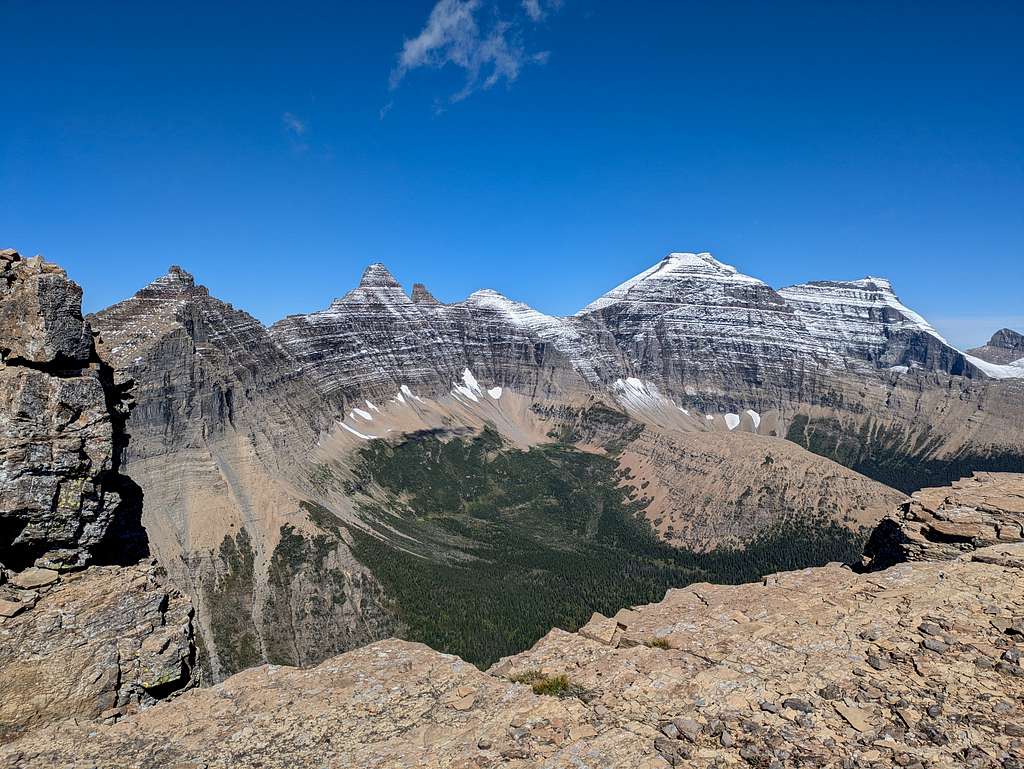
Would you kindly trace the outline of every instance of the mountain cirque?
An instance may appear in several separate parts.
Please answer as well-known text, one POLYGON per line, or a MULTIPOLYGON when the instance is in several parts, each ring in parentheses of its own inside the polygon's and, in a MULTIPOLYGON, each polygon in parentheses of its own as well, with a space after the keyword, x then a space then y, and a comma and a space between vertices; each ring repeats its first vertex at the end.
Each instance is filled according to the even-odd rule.
MULTIPOLYGON (((952 560, 902 563, 880 572, 858 573, 837 565, 771 575, 761 583, 733 586, 698 584, 669 592, 661 602, 594 618, 576 634, 553 630, 529 651, 504 659, 485 673, 455 658, 403 641, 381 641, 306 670, 267 666, 245 671, 212 688, 192 691, 107 727, 64 722, 44 728, 0 750, 0 765, 14 767, 347 767, 809 767, 1019 767, 1024 759, 1024 670, 1019 663, 1024 635, 1024 543, 1017 541, 966 551, 952 560)), ((1003 517, 994 500, 1019 498, 1023 476, 986 474, 965 482, 995 520, 1003 517)), ((959 490, 936 490, 921 500, 959 494, 959 490)))
POLYGON ((492 427, 516 450, 563 440, 578 450, 612 457, 627 474, 657 533, 671 544, 704 552, 718 545, 744 546, 788 517, 835 521, 854 529, 871 525, 907 492, 979 469, 1024 469, 1024 383, 1012 369, 971 358, 947 345, 923 319, 901 304, 884 279, 813 283, 779 291, 705 254, 677 253, 608 293, 572 317, 551 317, 488 289, 459 302, 442 304, 419 283, 409 295, 382 264, 368 266, 358 286, 322 311, 286 318, 269 327, 217 298, 176 267, 131 298, 90 317, 121 384, 135 383, 125 467, 146 494, 143 518, 153 551, 178 589, 192 596, 214 679, 263 661, 306 664, 403 631, 372 564, 360 562, 352 552, 351 530, 372 532, 400 550, 403 546, 394 521, 376 514, 385 499, 358 468, 360 452, 376 437, 396 444, 425 430, 451 437, 492 427))

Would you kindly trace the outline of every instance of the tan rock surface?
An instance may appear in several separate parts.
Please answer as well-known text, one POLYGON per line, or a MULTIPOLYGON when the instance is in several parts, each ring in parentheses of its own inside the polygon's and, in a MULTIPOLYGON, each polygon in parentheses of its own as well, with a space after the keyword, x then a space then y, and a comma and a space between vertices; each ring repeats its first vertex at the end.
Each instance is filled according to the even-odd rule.
POLYGON ((866 561, 874 568, 882 568, 901 561, 946 560, 980 548, 1004 542, 1016 542, 1024 539, 1024 475, 1009 473, 976 473, 971 477, 955 482, 950 486, 924 489, 917 492, 896 512, 886 517, 875 530, 866 547, 866 561))
MULTIPOLYGON (((838 565, 774 575, 760 583, 737 586, 695 585, 668 593, 662 602, 595 618, 576 635, 555 629, 529 651, 501 661, 487 673, 416 644, 390 640, 336 657, 311 670, 264 666, 244 672, 211 689, 195 690, 108 727, 83 727, 70 723, 47 727, 0 751, 2 767, 330 767, 726 767, 1018 767, 1024 759, 1024 670, 1020 665, 1024 626, 1024 543, 1009 543, 962 554, 955 561, 904 563, 881 572, 859 574, 838 565)), ((987 477, 978 483, 1005 485, 1021 477, 987 477)))
MULTIPOLYGON (((195 654, 191 624, 192 608, 187 598, 163 588, 157 567, 142 564, 130 567, 92 567, 82 572, 63 575, 58 583, 19 590, 5 584, 2 596, 25 607, 14 616, 0 619, 0 743, 38 725, 63 718, 113 719, 192 683, 195 654)), ((20 582, 15 574, 12 585, 20 582)))

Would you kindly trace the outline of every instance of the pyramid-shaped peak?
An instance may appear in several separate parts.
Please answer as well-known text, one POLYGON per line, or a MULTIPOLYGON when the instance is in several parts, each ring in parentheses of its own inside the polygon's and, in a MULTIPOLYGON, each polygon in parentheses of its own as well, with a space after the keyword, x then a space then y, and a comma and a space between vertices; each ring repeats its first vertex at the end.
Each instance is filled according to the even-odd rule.
POLYGON ((360 288, 397 288, 401 289, 401 285, 390 272, 383 263, 373 263, 365 269, 359 284, 360 288))
POLYGON ((172 265, 166 273, 153 281, 138 292, 138 296, 163 296, 187 293, 196 287, 194 276, 177 265, 172 265))
POLYGON ((1011 350, 1024 349, 1024 334, 1008 328, 1003 328, 996 332, 991 338, 988 344, 994 347, 998 347, 1011 350))
POLYGON ((600 310, 632 297, 642 299, 653 291, 664 297, 677 293, 677 286, 689 283, 763 285, 758 279, 739 273, 736 268, 720 261, 707 252, 672 252, 648 269, 626 281, 585 307, 577 314, 584 314, 600 310))
POLYGON ((730 274, 737 274, 737 269, 731 265, 718 261, 710 252, 674 252, 669 254, 662 260, 662 264, 668 266, 676 268, 692 268, 698 270, 710 270, 730 274))

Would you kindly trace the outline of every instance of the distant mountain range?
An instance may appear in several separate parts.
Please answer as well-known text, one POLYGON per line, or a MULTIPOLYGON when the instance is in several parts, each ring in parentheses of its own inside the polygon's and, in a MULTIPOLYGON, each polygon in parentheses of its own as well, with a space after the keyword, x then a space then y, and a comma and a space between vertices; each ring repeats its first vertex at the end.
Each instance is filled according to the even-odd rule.
POLYGON ((382 264, 368 266, 359 286, 321 311, 286 318, 269 327, 214 297, 178 267, 122 302, 90 317, 121 383, 135 385, 125 468, 145 493, 144 520, 155 552, 175 582, 193 598, 215 676, 264 660, 305 664, 396 632, 485 662, 496 637, 515 651, 552 625, 579 626, 594 609, 659 598, 665 586, 713 576, 719 582, 835 557, 905 493, 981 470, 1024 470, 1024 348, 1016 332, 1001 330, 986 347, 964 353, 950 345, 881 278, 814 282, 777 290, 705 254, 673 253, 569 317, 548 316, 489 289, 458 303, 440 304, 421 283, 408 294, 382 264), (474 606, 477 628, 458 616, 460 607, 474 606))

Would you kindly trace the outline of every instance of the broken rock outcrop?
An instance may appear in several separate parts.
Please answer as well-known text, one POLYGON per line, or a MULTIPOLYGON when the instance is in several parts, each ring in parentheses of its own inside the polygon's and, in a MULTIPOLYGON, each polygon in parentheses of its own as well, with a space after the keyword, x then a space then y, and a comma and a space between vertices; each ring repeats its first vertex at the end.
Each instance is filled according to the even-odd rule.
POLYGON ((64 718, 116 720, 126 713, 152 704, 191 683, 195 661, 191 603, 185 597, 164 587, 158 567, 148 563, 127 567, 94 567, 64 575, 37 569, 26 570, 13 578, 27 587, 19 589, 21 610, 11 617, 4 617, 4 600, 0 602, 0 743, 40 724, 64 718))
POLYGON ((193 683, 196 653, 190 600, 163 587, 160 573, 153 563, 137 563, 146 552, 145 533, 138 524, 141 498, 137 487, 119 472, 127 407, 123 389, 115 386, 112 371, 97 354, 91 329, 81 314, 82 290, 57 266, 4 249, 0 255, 0 624, 0 743, 14 739, 27 730, 56 719, 69 718, 114 720, 132 709, 150 704, 193 683))
POLYGON ((38 258, 24 259, 16 251, 0 251, 0 484, 0 561, 15 570, 34 565, 60 570, 85 566, 101 547, 125 497, 126 481, 118 475, 118 448, 115 434, 124 416, 109 370, 96 355, 91 330, 81 315, 81 290, 61 269, 38 258))
POLYGON ((955 482, 949 487, 928 488, 917 492, 894 513, 882 520, 872 534, 865 548, 865 566, 876 570, 906 561, 924 561, 949 560, 978 549, 998 544, 1024 541, 1024 475, 1009 473, 976 473, 971 477, 955 482))

